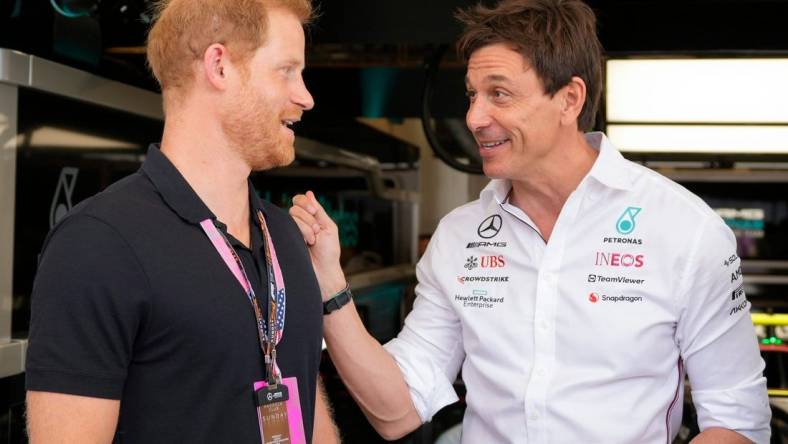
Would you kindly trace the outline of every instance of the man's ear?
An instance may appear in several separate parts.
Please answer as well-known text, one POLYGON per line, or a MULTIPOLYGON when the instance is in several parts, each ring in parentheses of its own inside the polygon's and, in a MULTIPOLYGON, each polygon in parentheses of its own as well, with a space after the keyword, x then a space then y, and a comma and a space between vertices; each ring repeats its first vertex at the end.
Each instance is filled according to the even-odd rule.
POLYGON ((561 122, 566 125, 576 123, 583 108, 586 98, 586 86, 584 81, 579 77, 573 76, 567 85, 561 89, 561 95, 562 99, 561 108, 562 115, 561 122))
POLYGON ((218 90, 224 91, 227 86, 227 76, 230 62, 228 49, 223 45, 218 43, 214 43, 207 48, 204 53, 201 65, 201 71, 207 83, 211 85, 218 90))

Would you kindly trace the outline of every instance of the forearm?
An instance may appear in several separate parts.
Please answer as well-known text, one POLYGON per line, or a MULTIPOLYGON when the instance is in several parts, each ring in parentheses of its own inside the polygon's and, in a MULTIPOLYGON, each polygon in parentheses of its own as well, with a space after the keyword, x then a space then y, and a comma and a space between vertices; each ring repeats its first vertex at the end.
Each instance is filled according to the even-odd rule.
POLYGON ((731 430, 720 428, 709 428, 702 432, 691 441, 691 444, 750 444, 753 442, 742 435, 731 430))
POLYGON ((56 393, 31 391, 27 395, 27 426, 30 444, 70 443, 105 444, 112 442, 117 424, 120 402, 116 400, 94 398, 56 393))
POLYGON ((409 390, 400 369, 390 354, 366 331, 356 310, 355 306, 352 302, 342 308, 324 317, 324 334, 329 353, 342 379, 370 422, 381 435, 388 439, 397 438, 417 428, 421 423, 410 396, 409 390))
MULTIPOLYGON (((384 438, 393 439, 406 434, 420 425, 421 421, 410 397, 410 393, 399 368, 392 358, 375 339, 369 335, 359 317, 354 304, 351 302, 323 317, 324 335, 330 356, 345 384, 373 426, 384 438)), ((310 191, 303 195, 295 196, 290 213, 299 228, 309 249, 313 266, 324 302, 330 299, 345 287, 345 278, 339 261, 340 251, 337 227, 310 191)))

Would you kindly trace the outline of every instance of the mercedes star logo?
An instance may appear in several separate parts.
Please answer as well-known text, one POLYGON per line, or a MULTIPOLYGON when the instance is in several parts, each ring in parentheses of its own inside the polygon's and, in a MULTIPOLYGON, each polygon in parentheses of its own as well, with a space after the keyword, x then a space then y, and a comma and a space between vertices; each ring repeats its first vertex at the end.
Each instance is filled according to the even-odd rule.
POLYGON ((499 214, 494 214, 485 219, 479 226, 477 230, 478 235, 483 238, 488 239, 495 237, 500 231, 502 227, 502 218, 499 214))

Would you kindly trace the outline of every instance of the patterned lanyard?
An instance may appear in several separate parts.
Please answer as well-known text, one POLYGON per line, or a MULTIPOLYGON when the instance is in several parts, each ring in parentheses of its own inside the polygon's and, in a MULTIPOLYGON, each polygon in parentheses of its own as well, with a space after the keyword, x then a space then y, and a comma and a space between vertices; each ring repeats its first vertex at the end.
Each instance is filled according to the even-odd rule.
POLYGON ((268 323, 262 315, 258 299, 255 294, 244 267, 240 259, 224 234, 219 231, 210 219, 203 220, 200 224, 211 242, 230 270, 243 288, 252 306, 257 323, 259 341, 265 358, 266 372, 270 384, 278 383, 281 379, 281 374, 276 363, 276 346, 282 338, 285 320, 286 294, 281 269, 274 246, 271 240, 267 224, 262 212, 258 210, 257 215, 260 230, 263 236, 269 294, 268 315, 268 323))

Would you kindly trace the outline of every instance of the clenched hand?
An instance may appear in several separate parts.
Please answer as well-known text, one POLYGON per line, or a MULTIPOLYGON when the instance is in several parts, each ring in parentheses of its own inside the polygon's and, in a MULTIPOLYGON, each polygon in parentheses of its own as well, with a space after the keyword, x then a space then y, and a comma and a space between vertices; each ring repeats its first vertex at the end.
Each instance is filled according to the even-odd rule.
POLYGON ((307 190, 307 193, 298 195, 293 198, 293 205, 289 211, 299 228, 309 250, 311 259, 321 290, 323 301, 327 300, 345 287, 345 280, 339 260, 340 256, 340 246, 337 226, 318 202, 313 192, 307 190))

